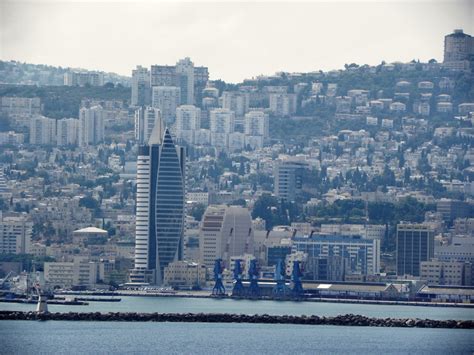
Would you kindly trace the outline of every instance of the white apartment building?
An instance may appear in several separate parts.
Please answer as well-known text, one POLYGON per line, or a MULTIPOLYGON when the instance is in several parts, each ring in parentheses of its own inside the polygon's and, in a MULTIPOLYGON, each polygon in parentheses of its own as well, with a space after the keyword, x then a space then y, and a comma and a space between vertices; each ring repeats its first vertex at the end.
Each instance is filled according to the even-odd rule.
POLYGON ((92 287, 97 283, 99 275, 99 263, 89 261, 89 259, 82 257, 76 257, 70 262, 46 262, 44 265, 44 273, 45 281, 52 287, 58 286, 64 288, 69 288, 73 286, 81 286, 92 287))
POLYGON ((56 119, 44 117, 45 116, 36 116, 31 119, 30 124, 30 144, 39 145, 50 145, 55 144, 56 140, 56 119))
POLYGON ((274 115, 283 117, 292 115, 292 114, 296 113, 297 103, 297 98, 295 94, 279 93, 274 93, 269 95, 269 102, 270 110, 274 115))
POLYGON ((193 105, 181 105, 176 110, 176 137, 185 141, 189 144, 194 144, 194 135, 195 131, 201 129, 201 110, 193 105))
POLYGON ((232 92, 224 91, 221 96, 222 104, 222 108, 229 110, 234 111, 236 116, 240 117, 244 116, 249 109, 249 93, 241 92, 232 92))
POLYGON ((229 143, 229 134, 234 132, 235 118, 235 112, 225 109, 215 109, 210 112, 210 127, 211 145, 221 148, 227 148, 229 143))
POLYGON ((94 145, 100 143, 104 140, 104 111, 101 106, 96 106, 89 108, 82 107, 79 112, 79 145, 81 146, 94 145))
POLYGON ((160 122, 161 118, 161 113, 159 109, 154 107, 146 106, 148 107, 141 107, 135 110, 135 138, 137 142, 141 145, 146 144, 150 137, 154 127, 157 122, 160 122))
POLYGON ((33 223, 25 216, 4 216, 3 218, 0 211, 0 254, 22 254, 29 253, 30 249, 33 225, 33 223))
POLYGON ((61 119, 57 121, 57 145, 62 146, 77 145, 79 140, 79 134, 80 120, 73 118, 61 119))
POLYGON ((176 112, 176 108, 180 105, 181 91, 180 87, 170 86, 154 86, 152 89, 152 106, 156 108, 160 109, 162 117, 167 124, 173 123, 175 119, 176 112))

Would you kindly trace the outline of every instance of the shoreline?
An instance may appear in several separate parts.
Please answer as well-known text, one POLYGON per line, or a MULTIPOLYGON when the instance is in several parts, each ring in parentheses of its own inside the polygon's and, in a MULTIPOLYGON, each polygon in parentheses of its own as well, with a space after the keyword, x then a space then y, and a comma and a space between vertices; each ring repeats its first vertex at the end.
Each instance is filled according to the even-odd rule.
POLYGON ((198 323, 249 323, 272 324, 317 325, 354 326, 377 327, 428 328, 461 329, 474 329, 474 320, 436 320, 412 318, 376 318, 359 315, 348 314, 331 317, 320 317, 316 315, 306 316, 270 315, 266 314, 260 315, 203 313, 126 313, 116 312, 102 313, 98 312, 88 313, 45 313, 14 311, 0 311, 0 320, 53 321, 87 321, 110 322, 175 322, 198 323))

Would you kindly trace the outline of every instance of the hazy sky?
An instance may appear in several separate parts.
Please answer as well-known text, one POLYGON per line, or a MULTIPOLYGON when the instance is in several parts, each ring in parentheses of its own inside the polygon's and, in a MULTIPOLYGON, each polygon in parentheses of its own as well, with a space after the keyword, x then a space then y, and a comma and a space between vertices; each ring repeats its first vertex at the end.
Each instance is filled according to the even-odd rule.
POLYGON ((235 82, 261 74, 272 74, 277 71, 305 71, 339 69, 346 63, 377 64, 383 61, 408 61, 415 58, 426 61, 432 58, 442 61, 443 37, 455 28, 461 28, 474 36, 474 1, 390 1, 381 3, 372 1, 292 2, 244 2, 222 1, 218 2, 110 1, 95 2, 87 1, 20 1, 0 0, 0 58, 4 60, 16 60, 38 64, 78 67, 108 71, 129 75, 136 65, 173 64, 180 58, 189 56, 195 64, 208 66, 212 78, 235 82))

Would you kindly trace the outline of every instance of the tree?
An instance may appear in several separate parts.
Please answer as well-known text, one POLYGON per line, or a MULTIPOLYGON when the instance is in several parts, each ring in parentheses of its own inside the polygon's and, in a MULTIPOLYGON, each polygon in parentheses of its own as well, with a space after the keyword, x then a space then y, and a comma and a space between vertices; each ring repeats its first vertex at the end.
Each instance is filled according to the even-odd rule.
POLYGON ((189 214, 194 217, 196 221, 201 221, 206 208, 204 204, 199 203, 194 205, 193 205, 191 209, 189 214))

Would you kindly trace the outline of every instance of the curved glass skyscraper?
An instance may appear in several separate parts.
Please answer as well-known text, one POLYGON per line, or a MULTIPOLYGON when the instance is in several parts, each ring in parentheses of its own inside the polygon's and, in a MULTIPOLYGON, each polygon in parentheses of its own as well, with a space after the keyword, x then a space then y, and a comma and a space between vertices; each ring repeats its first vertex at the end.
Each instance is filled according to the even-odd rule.
POLYGON ((162 123, 160 122, 155 125, 148 144, 140 147, 137 162, 136 238, 135 257, 135 267, 131 274, 131 282, 161 284, 163 280, 164 269, 170 262, 182 259, 182 248, 184 228, 185 206, 185 157, 184 148, 175 145, 168 129, 163 129, 162 123))

